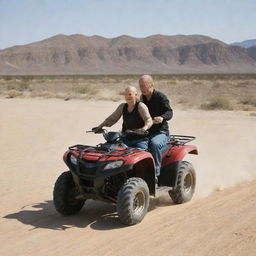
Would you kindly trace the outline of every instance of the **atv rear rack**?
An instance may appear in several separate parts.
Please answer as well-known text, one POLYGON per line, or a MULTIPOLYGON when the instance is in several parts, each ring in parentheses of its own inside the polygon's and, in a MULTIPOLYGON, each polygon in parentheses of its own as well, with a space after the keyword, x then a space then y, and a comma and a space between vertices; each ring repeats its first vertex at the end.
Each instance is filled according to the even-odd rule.
POLYGON ((195 140, 196 137, 192 136, 178 135, 170 135, 170 140, 171 144, 178 145, 183 145, 191 141, 195 140))

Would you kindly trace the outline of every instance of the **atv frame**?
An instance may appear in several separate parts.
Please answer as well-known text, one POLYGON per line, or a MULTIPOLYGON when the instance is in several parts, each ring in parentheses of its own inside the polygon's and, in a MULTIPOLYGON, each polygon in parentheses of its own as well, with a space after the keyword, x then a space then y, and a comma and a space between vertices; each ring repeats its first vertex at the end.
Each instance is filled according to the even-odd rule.
POLYGON ((74 214, 80 210, 87 199, 91 199, 103 201, 117 205, 117 211, 122 222, 127 225, 132 225, 141 221, 146 214, 149 204, 149 196, 157 197, 157 191, 164 190, 168 192, 174 203, 183 203, 191 199, 195 190, 196 178, 193 166, 189 163, 183 160, 186 154, 199 154, 196 146, 186 144, 196 138, 192 136, 174 135, 170 136, 170 139, 163 151, 161 166, 161 173, 157 180, 155 176, 155 162, 150 152, 134 148, 127 148, 122 142, 122 134, 103 130, 103 135, 107 143, 100 144, 96 146, 80 145, 71 146, 65 153, 63 157, 64 161, 68 167, 70 171, 62 173, 55 183, 54 194, 54 203, 57 211, 64 215, 74 214))

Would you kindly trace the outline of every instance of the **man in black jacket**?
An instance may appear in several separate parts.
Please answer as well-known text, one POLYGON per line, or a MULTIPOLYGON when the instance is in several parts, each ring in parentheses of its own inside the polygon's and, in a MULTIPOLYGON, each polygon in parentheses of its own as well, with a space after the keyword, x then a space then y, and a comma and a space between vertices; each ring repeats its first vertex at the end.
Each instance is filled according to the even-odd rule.
POLYGON ((154 89, 154 83, 152 77, 148 75, 143 75, 139 80, 139 84, 142 95, 141 99, 144 104, 148 107, 150 114, 153 120, 153 126, 148 130, 150 135, 150 149, 155 161, 156 167, 156 176, 158 177, 160 174, 162 151, 163 147, 167 144, 169 137, 169 129, 167 121, 171 119, 173 115, 172 109, 170 106, 169 101, 166 95, 154 89))

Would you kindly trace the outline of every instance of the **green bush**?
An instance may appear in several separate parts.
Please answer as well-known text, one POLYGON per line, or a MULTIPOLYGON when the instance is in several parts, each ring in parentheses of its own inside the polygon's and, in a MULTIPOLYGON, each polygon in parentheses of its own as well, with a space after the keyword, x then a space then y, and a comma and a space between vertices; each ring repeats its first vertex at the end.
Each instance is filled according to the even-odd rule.
POLYGON ((208 110, 214 110, 218 109, 225 110, 231 110, 233 109, 231 104, 227 99, 219 97, 216 97, 211 99, 206 103, 201 104, 201 109, 208 110))

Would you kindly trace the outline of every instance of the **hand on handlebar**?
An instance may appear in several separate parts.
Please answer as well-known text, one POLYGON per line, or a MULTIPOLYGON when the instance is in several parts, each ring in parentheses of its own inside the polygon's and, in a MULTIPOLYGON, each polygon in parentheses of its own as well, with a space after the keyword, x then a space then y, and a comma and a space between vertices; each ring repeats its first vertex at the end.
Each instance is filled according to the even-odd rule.
POLYGON ((103 131, 104 130, 100 127, 93 127, 92 129, 92 133, 93 132, 97 134, 98 133, 102 133, 103 131))

